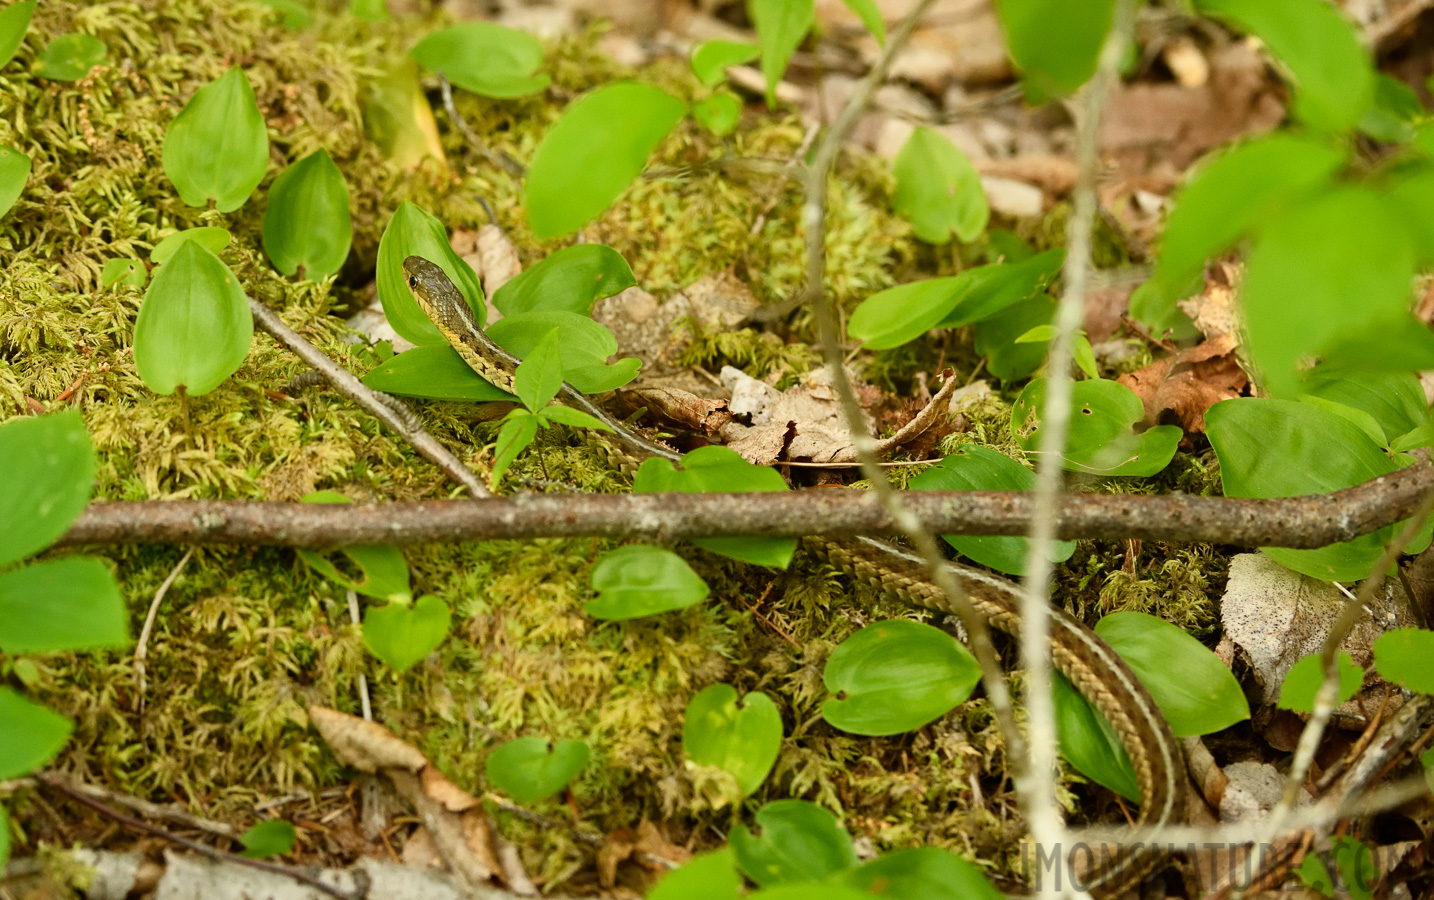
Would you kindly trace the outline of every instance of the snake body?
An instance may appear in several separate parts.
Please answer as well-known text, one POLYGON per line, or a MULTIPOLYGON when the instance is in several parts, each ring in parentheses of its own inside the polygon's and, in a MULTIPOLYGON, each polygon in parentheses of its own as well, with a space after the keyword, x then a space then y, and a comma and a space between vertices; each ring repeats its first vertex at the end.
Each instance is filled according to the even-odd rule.
MULTIPOLYGON (((1111 723, 1133 766, 1142 797, 1137 826, 1155 828, 1183 820, 1187 790, 1181 751, 1163 715, 1130 667, 1088 627, 1056 608, 1051 611, 1050 644, 1053 664, 1111 723)), ((436 263, 411 255, 403 263, 406 280, 417 303, 469 366, 495 386, 511 391, 519 360, 490 340, 479 326, 463 296, 436 263)), ((829 538, 808 536, 802 546, 826 558, 836 568, 920 608, 948 613, 957 612, 945 594, 929 579, 922 559, 888 542, 869 538, 829 538)), ((1082 879, 1084 889, 1097 896, 1111 896, 1136 885, 1163 865, 1166 857, 1156 846, 1137 844, 1097 857, 1082 879)), ((564 382, 556 400, 599 419, 614 430, 598 433, 616 463, 630 469, 645 459, 656 457, 680 463, 681 456, 670 448, 637 435, 572 386, 564 382)), ((974 606, 998 630, 1018 636, 1021 624, 1019 591, 1011 582, 968 566, 947 562, 974 606)))

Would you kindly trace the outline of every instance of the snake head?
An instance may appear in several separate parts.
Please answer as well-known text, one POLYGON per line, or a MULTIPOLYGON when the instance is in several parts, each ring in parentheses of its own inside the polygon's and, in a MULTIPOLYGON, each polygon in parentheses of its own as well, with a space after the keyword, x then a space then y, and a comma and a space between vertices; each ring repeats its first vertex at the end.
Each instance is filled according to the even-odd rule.
POLYGON ((405 258, 402 265, 406 283, 421 309, 442 330, 446 332, 462 332, 472 319, 472 313, 465 298, 440 266, 420 256, 412 255, 405 258))

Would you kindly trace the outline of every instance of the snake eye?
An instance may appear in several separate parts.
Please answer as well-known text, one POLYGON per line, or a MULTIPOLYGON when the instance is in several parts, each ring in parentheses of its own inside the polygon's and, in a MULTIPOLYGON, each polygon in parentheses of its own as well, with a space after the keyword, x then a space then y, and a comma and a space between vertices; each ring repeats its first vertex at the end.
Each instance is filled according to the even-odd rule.
POLYGON ((408 279, 408 284, 410 288, 416 288, 418 284, 418 280, 416 276, 410 275, 408 279))

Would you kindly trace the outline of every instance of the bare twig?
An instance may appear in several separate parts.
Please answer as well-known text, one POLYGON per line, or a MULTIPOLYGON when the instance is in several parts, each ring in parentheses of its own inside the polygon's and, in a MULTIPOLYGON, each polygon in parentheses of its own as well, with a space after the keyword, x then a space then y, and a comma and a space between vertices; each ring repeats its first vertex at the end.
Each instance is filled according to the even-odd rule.
POLYGON ((472 147, 490 162, 504 169, 516 178, 523 178, 526 173, 525 167, 507 154, 490 148, 484 140, 474 132, 465 119, 457 110, 454 102, 451 84, 443 74, 439 72, 439 78, 444 107, 451 121, 472 147))
POLYGON ((143 708, 145 689, 145 661, 147 657, 147 647, 159 608, 170 587, 181 573, 194 553, 195 548, 191 546, 184 554, 159 587, 147 612, 136 646, 133 663, 137 681, 136 708, 143 708))
MULTIPOLYGON (((372 721, 372 711, 366 676, 362 671, 358 674, 357 685, 363 718, 367 721, 372 721)), ((356 592, 351 588, 346 591, 346 601, 352 624, 356 626, 361 625, 360 609, 356 592)))
POLYGON ((409 410, 406 417, 396 412, 393 404, 402 404, 395 398, 378 399, 378 393, 367 387, 355 376, 337 364, 283 322, 276 313, 250 297, 251 311, 260 327, 318 372, 337 390, 366 410, 386 426, 409 442, 417 451, 439 467, 454 481, 467 488, 474 497, 484 498, 491 495, 478 476, 472 472, 445 447, 423 429, 416 426, 417 420, 409 410))

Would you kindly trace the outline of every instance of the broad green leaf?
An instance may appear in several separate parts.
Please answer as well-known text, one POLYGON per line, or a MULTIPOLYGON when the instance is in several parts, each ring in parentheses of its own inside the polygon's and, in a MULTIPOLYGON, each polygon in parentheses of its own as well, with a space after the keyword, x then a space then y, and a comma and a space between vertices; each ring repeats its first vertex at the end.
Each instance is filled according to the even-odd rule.
POLYGON ((1326 897, 1334 897, 1333 881, 1327 868, 1317 853, 1307 853, 1300 866, 1294 873, 1304 885, 1312 891, 1326 897))
MULTIPOLYGON (((1207 434, 1218 457, 1224 494, 1233 497, 1290 497, 1326 493, 1345 488, 1394 471, 1397 467, 1357 425, 1334 413, 1310 404, 1266 398, 1240 398, 1217 403, 1206 412, 1207 434)), ((1354 540, 1314 550, 1264 548, 1265 553, 1285 566, 1312 577, 1340 581, 1355 581, 1369 574, 1392 530, 1387 528, 1354 540)))
POLYGON ((766 85, 766 99, 769 107, 775 105, 777 85, 783 76, 792 55, 811 29, 814 19, 814 0, 747 0, 748 16, 757 32, 761 49, 761 66, 766 85))
MULTIPOLYGON (((1183 432, 1178 426, 1156 426, 1136 435, 1132 429, 1144 416, 1141 400, 1129 389, 1113 380, 1086 380, 1072 384, 1071 413, 1066 443, 1064 465, 1070 470, 1110 476, 1149 476, 1163 470, 1172 458, 1183 432)), ((1047 379, 1039 378, 1030 382, 1017 398, 1011 412, 1011 430, 1018 443, 1030 454, 1036 453, 1040 445, 1040 426, 1047 379)))
POLYGON ((10 654, 28 653, 33 654, 122 646, 129 643, 128 617, 116 583, 108 568, 97 559, 86 557, 67 557, 39 562, 0 574, 0 650, 10 654))
POLYGON ((509 741, 494 749, 486 760, 486 776, 493 784, 521 804, 529 805, 545 799, 561 790, 589 762, 589 750, 586 742, 575 740, 560 740, 552 743, 540 737, 530 736, 509 741))
POLYGON ((692 112, 694 119, 718 136, 724 136, 731 133, 740 121, 742 109, 742 100, 736 94, 725 90, 693 105, 692 112))
POLYGON ((1393 180, 1385 195, 1400 209, 1402 222, 1409 231, 1414 240, 1421 265, 1428 266, 1434 263, 1434 167, 1422 165, 1400 172, 1393 180))
POLYGON ((613 427, 607 423, 583 411, 565 406, 554 404, 543 409, 539 415, 543 420, 557 424, 610 432, 614 431, 613 427))
POLYGON ((1379 866, 1375 863, 1370 849, 1362 840, 1346 835, 1339 835, 1331 838, 1332 852, 1340 878, 1341 886, 1352 900, 1371 900, 1375 888, 1382 878, 1379 866))
MULTIPOLYGON (((0 67, 4 66, 12 60, 23 40, 36 7, 38 0, 23 0, 0 11, 0 67)), ((0 833, 4 830, 0 825, 0 833)), ((0 859, 1 866, 4 859, 0 859)))
POLYGON ((884 46, 886 41, 885 25, 881 11, 874 0, 843 0, 844 4, 860 18, 866 28, 876 39, 879 45, 884 46))
POLYGON ((1385 446, 1394 439, 1429 422, 1429 408, 1418 380, 1411 372, 1385 373, 1354 371, 1347 367, 1324 363, 1305 373, 1301 389, 1307 394, 1340 404, 1373 420, 1380 430, 1379 442, 1385 446))
POLYGON ((69 82, 76 81, 88 75, 92 68, 104 62, 108 51, 103 42, 89 34, 71 33, 56 38, 48 44, 35 60, 35 74, 46 79, 69 82))
POLYGON ((680 556, 667 550, 645 545, 627 545, 608 552, 594 567, 591 574, 591 586, 598 596, 585 604, 585 611, 593 617, 608 620, 620 620, 641 617, 684 608, 703 601, 709 594, 709 587, 680 556))
POLYGON ((699 855, 683 866, 665 875, 648 895, 647 900, 738 900, 741 878, 736 869, 734 856, 730 846, 719 850, 699 855))
POLYGON ((450 246, 445 228, 437 219, 406 200, 393 215, 380 240, 375 277, 379 297, 387 319, 397 333, 416 345, 447 344, 446 340, 417 304, 408 287, 402 268, 403 261, 410 255, 419 256, 438 265, 463 295, 480 326, 486 321, 486 307, 481 283, 472 269, 450 246))
POLYGON ((493 294, 493 305, 506 317, 528 312, 558 310, 589 316, 595 301, 612 296, 637 283, 628 262, 615 250, 602 244, 578 244, 558 250, 508 281, 493 294))
POLYGON ((544 62, 542 46, 537 39, 525 32, 484 21, 471 21, 429 33, 413 47, 409 55, 429 70, 444 75, 451 83, 480 95, 497 98, 515 98, 539 92, 546 88, 551 80, 549 76, 535 74, 544 62))
POLYGON ((1237 145, 1203 166, 1177 195, 1164 232, 1154 281, 1158 292, 1171 310, 1186 284, 1200 276, 1204 263, 1255 231, 1294 200, 1320 190, 1345 161, 1348 153, 1340 146, 1281 132, 1237 145))
POLYGON ((982 269, 975 269, 958 276, 935 278, 900 285, 877 293, 862 301, 853 312, 848 323, 848 330, 851 336, 863 341, 868 350, 888 349, 908 343, 938 325, 958 302, 982 269))
POLYGON ((387 0, 351 0, 349 7, 349 14, 362 21, 370 23, 379 23, 391 21, 392 17, 387 6, 387 0))
POLYGON ((689 760, 697 764, 722 768, 734 777, 743 796, 753 794, 766 778, 777 758, 783 735, 781 716, 770 698, 759 692, 747 693, 739 706, 737 690, 728 684, 714 684, 695 695, 687 706, 683 731, 683 750, 689 760))
POLYGON ((973 280, 938 327, 953 328, 984 321, 999 315, 1012 306, 1042 295, 1061 273, 1065 255, 1063 247, 1032 255, 1018 262, 993 265, 970 270, 973 280))
POLYGON ((1295 88, 1292 107, 1294 117, 1317 129, 1329 132, 1346 132, 1360 120, 1373 99, 1374 81, 1369 56, 1354 28, 1339 9, 1323 0, 1196 0, 1199 12, 1225 20, 1259 37, 1283 65, 1295 88))
POLYGON ((616 339, 607 328, 585 316, 558 310, 548 310, 518 314, 498 320, 487 332, 491 339, 519 359, 525 359, 548 333, 556 328, 561 336, 559 347, 563 379, 583 393, 594 394, 612 390, 631 381, 636 375, 641 363, 636 357, 625 357, 609 365, 605 360, 617 352, 616 339))
POLYGON ((738 867, 751 879, 763 888, 790 883, 822 880, 857 865, 858 861, 851 838, 831 812, 811 802, 799 800, 782 800, 763 805, 754 817, 762 833, 756 837, 743 825, 731 831, 730 842, 738 867))
POLYGON ((1114 0, 1092 0, 1082 3, 1071 3, 1066 0, 997 0, 995 5, 1012 59, 1021 73, 1028 97, 1036 100, 1067 95, 1087 81, 1094 72, 1098 55, 1112 21, 1114 0))
POLYGON ((864 890, 868 895, 903 900, 918 898, 922 900, 1003 900, 1003 895, 988 882, 980 868, 951 852, 935 846, 923 846, 886 853, 842 874, 842 883, 864 890))
POLYGON ((705 86, 714 87, 726 80, 726 69, 752 61, 760 55, 761 51, 758 47, 745 43, 720 40, 709 40, 696 45, 691 52, 691 64, 695 75, 705 86))
POLYGON ((976 323, 973 329, 973 343, 975 351, 986 358, 988 371, 997 378, 1008 381, 1024 378, 1036 370, 1044 360, 1045 348, 1038 345, 1019 345, 1014 343, 1014 338, 1038 325, 1050 322, 1054 317, 1057 303, 1043 292, 1024 301, 1014 304, 985 320, 976 323))
POLYGON ((139 374, 149 388, 159 394, 171 394, 182 387, 190 396, 204 395, 219 385, 243 363, 252 339, 253 323, 248 301, 234 274, 216 256, 194 241, 184 241, 173 257, 156 272, 139 310, 134 333, 134 361, 139 374))
POLYGON ((1214 733, 1250 717, 1250 711, 1242 689, 1228 668, 1208 649, 1180 628, 1155 616, 1137 612, 1116 612, 1105 616, 1095 625, 1095 632, 1131 666, 1149 691, 1178 738, 1214 733))
POLYGON ((1128 756, 1111 725, 1071 684, 1064 676, 1055 672, 1052 682, 1059 746, 1062 757, 1085 776, 1133 802, 1140 800, 1139 784, 1128 756))
POLYGON ((801 882, 781 885, 768 889, 760 890, 747 895, 747 900, 870 900, 870 894, 858 890, 841 884, 834 884, 829 882, 801 882))
POLYGON ((55 757, 68 739, 73 729, 72 721, 34 702, 7 688, 0 687, 0 780, 18 777, 40 768, 55 757))
POLYGON ((1320 355, 1327 362, 1366 372, 1389 372, 1405 374, 1411 371, 1434 368, 1434 331, 1411 315, 1408 310, 1403 309, 1384 315, 1373 315, 1361 323, 1354 325, 1345 333, 1331 339, 1320 355))
POLYGON ((400 395, 429 399, 480 402, 517 400, 513 395, 492 385, 476 373, 450 345, 419 346, 396 355, 367 373, 361 380, 367 387, 400 395))
POLYGON ((353 578, 343 573, 331 562, 317 551, 299 548, 297 552, 303 561, 321 575, 342 587, 363 595, 404 605, 412 602, 407 564, 400 549, 394 546, 380 545, 361 545, 341 548, 337 551, 347 557, 360 572, 360 577, 353 578))
POLYGON ((891 620, 871 624, 847 638, 829 657, 823 674, 827 690, 836 696, 823 702, 822 715, 832 726, 855 735, 889 735, 914 730, 939 718, 967 698, 980 679, 979 667, 969 651, 948 633, 929 625, 905 620, 891 620))
POLYGON ((989 209, 979 176, 967 157, 947 138, 933 129, 918 126, 912 133, 892 164, 897 186, 892 201, 893 210, 908 219, 917 237, 931 244, 946 244, 954 233, 963 243, 971 243, 985 230, 989 217, 989 209))
POLYGON ((1414 90, 1404 82, 1379 71, 1375 75, 1373 102, 1365 111, 1358 124, 1358 130, 1376 140, 1389 143, 1403 143, 1413 140, 1417 126, 1429 117, 1414 90))
POLYGON ((339 270, 348 255, 352 237, 348 190, 345 180, 326 150, 321 148, 289 166, 277 176, 270 190, 262 231, 263 246, 272 263, 283 275, 292 275, 301 269, 306 280, 321 281, 339 270))
POLYGON ((547 406, 554 398, 562 387, 563 375, 559 346, 559 331, 555 328, 550 330, 532 351, 526 355, 517 368, 514 378, 514 392, 530 411, 537 412, 547 406))
POLYGON ((191 206, 204 206, 212 200, 219 211, 228 212, 239 208, 262 180, 268 165, 268 142, 266 125, 257 105, 252 87, 241 69, 235 67, 215 81, 199 89, 169 126, 163 145, 163 168, 184 201, 191 206))
POLYGON ((446 158, 431 107, 418 79, 418 66, 412 59, 404 58, 395 61, 368 83, 364 92, 362 110, 366 136, 376 145, 385 158, 401 169, 414 170, 430 157, 438 162, 440 169, 447 169, 446 158))
MULTIPOLYGON (((1276 707, 1304 713, 1312 713, 1316 696, 1324 678, 1324 673, 1319 654, 1313 653, 1299 659, 1286 673, 1276 707)), ((1340 651, 1337 658, 1339 674, 1339 685, 1336 704, 1344 703, 1357 693, 1362 683, 1364 672, 1347 652, 1340 651)))
POLYGON ((296 839, 296 832, 294 826, 285 820, 272 819, 258 823, 247 830, 239 839, 244 847, 242 855, 248 858, 260 859, 282 855, 292 850, 296 839))
MULTIPOLYGON (((1035 476, 1025 466, 994 449, 976 444, 965 444, 943 459, 935 466, 910 479, 908 487, 914 490, 968 491, 972 490, 1021 491, 1032 490, 1035 476)), ((984 536, 944 535, 943 539, 959 552, 977 563, 1010 574, 1024 574, 1030 544, 1027 538, 1018 536, 984 536)), ((1051 560, 1061 563, 1071 556, 1075 548, 1074 541, 1056 541, 1052 548, 1051 560)))
POLYGON ((140 261, 132 258, 113 258, 107 260, 101 274, 101 287, 108 288, 118 284, 136 287, 143 287, 148 278, 148 271, 140 261))
POLYGON ((364 646, 378 659, 399 673, 405 671, 423 659, 440 645, 447 635, 450 624, 450 611, 441 599, 431 595, 423 595, 411 604, 392 602, 380 607, 370 607, 364 612, 362 633, 364 646))
POLYGON ((517 456, 533 442, 542 421, 537 415, 521 409, 514 409, 506 418, 499 432, 496 443, 494 461, 490 476, 490 486, 496 488, 517 456))
MULTIPOLYGON (((750 463, 728 448, 715 445, 696 449, 684 455, 679 469, 667 460, 656 458, 644 461, 634 477, 634 492, 678 491, 696 493, 729 493, 759 491, 783 491, 788 489, 785 481, 775 469, 750 463)), ((784 569, 789 564, 797 545, 797 538, 739 537, 693 539, 692 543, 711 552, 749 563, 784 569)))
POLYGON ((1242 293, 1247 348, 1271 394, 1291 394, 1297 390, 1297 366, 1306 355, 1318 353, 1373 319, 1387 319, 1406 310, 1415 263, 1413 241, 1400 220, 1397 208, 1377 192, 1363 187, 1334 188, 1290 207, 1264 227, 1248 259, 1242 293))
POLYGON ((170 260, 182 244, 188 241, 195 241, 216 256, 228 246, 233 238, 231 234, 226 228, 215 226, 205 226, 178 231, 166 236, 151 250, 150 260, 157 265, 162 265, 170 260))
POLYGON ((26 155, 11 147, 0 145, 0 217, 10 210, 18 199, 24 188, 31 170, 31 159, 26 155))
POLYGON ((66 532, 75 518, 83 511, 89 499, 96 462, 89 437, 79 411, 69 410, 47 416, 14 418, 0 424, 0 468, 7 476, 0 479, 0 567, 43 550, 66 532))
POLYGON ((636 82, 619 82, 598 88, 570 105, 541 141, 533 157, 525 185, 524 201, 531 230, 539 240, 546 240, 574 232, 605 211, 641 171, 647 159, 687 111, 684 102, 656 87, 636 82))
POLYGON ((1434 667, 1430 664, 1434 657, 1434 632, 1415 628, 1402 628, 1382 634, 1373 645, 1375 670, 1388 681, 1406 689, 1426 694, 1434 694, 1434 667))

